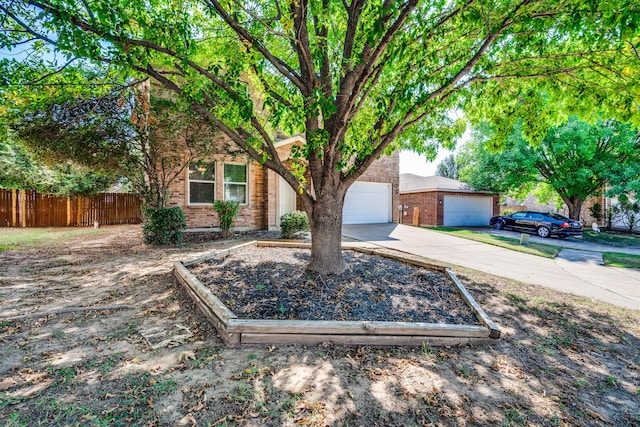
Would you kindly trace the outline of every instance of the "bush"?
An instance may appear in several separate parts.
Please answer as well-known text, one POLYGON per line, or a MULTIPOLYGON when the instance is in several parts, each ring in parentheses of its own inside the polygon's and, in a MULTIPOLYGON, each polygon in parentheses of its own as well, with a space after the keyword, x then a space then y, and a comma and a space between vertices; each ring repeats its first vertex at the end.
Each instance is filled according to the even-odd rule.
POLYGON ((217 200, 213 202, 213 207, 218 216, 220 224, 221 234, 223 238, 227 238, 233 224, 233 220, 237 217, 239 210, 239 206, 238 202, 234 201, 227 201, 217 200))
POLYGON ((590 214, 593 217, 597 223, 601 222, 603 218, 603 214, 602 205, 598 202, 596 202, 589 208, 590 214))
POLYGON ((627 201, 612 206, 612 216, 626 227, 628 233, 632 233, 634 229, 640 225, 640 202, 636 201, 633 202, 627 201))
POLYGON ((186 227, 185 215, 180 207, 176 206, 169 208, 145 208, 144 215, 143 234, 145 243, 156 245, 164 245, 181 243, 183 239, 183 232, 186 227))
POLYGON ((309 221, 306 213, 301 211, 295 211, 288 213, 281 216, 280 221, 281 237, 287 239, 293 237, 296 232, 309 230, 309 221))

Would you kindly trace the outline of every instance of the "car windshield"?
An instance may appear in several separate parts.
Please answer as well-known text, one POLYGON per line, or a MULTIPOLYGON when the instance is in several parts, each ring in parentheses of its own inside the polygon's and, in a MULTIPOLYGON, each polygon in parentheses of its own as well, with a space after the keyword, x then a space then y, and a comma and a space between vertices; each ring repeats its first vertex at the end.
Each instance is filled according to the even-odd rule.
POLYGON ((555 213, 551 213, 548 215, 557 220, 567 221, 571 220, 570 219, 562 215, 560 215, 555 213))

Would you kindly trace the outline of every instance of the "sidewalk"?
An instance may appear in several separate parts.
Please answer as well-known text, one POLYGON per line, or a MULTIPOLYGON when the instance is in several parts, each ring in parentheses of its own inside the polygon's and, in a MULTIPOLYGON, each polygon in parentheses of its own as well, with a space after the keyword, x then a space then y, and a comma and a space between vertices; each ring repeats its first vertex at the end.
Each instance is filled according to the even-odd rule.
POLYGON ((343 226, 343 235, 352 238, 381 246, 408 252, 440 261, 470 268, 503 277, 509 278, 603 301, 623 307, 640 310, 640 270, 607 267, 588 260, 562 255, 555 260, 517 252, 420 228, 392 223, 384 224, 348 225, 343 226))

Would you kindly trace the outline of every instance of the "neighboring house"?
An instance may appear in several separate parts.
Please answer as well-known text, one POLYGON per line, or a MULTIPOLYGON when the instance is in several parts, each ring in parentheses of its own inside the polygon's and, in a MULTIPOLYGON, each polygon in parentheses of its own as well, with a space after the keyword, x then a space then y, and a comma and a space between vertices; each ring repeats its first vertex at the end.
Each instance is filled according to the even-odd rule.
MULTIPOLYGON (((243 155, 234 155, 216 154, 205 160, 189 164, 185 171, 170 186, 171 193, 170 206, 180 206, 184 211, 188 228, 210 228, 219 226, 218 219, 212 208, 212 200, 237 200, 240 204, 239 214, 234 226, 237 229, 259 229, 278 230, 281 216, 296 209, 303 210, 297 199, 297 195, 294 189, 276 173, 243 155)), ((398 221, 398 210, 393 208, 399 204, 399 155, 396 151, 392 156, 382 157, 374 162, 364 174, 350 188, 345 199, 343 215, 343 224, 365 223, 381 223, 398 221)), ((287 161, 292 145, 305 143, 303 136, 295 136, 279 141, 276 145, 282 160, 287 161)))
MULTIPOLYGON (((604 211, 608 211, 614 206, 619 204, 619 201, 617 197, 608 197, 604 195, 599 198, 601 200, 596 200, 601 206, 604 211)), ((613 217, 611 223, 611 228, 615 230, 624 231, 628 231, 629 225, 626 221, 619 217, 613 217)), ((600 220, 600 225, 604 226, 608 226, 606 219, 600 220)), ((630 201, 633 202, 637 200, 637 195, 630 195, 630 201)), ((633 227, 633 231, 637 233, 640 232, 640 226, 635 226, 637 227, 633 227)))
POLYGON ((431 176, 425 177, 412 174, 400 174, 400 200, 402 215, 401 223, 417 225, 434 226, 487 226, 491 217, 499 213, 499 196, 490 192, 474 191, 467 185, 459 181, 439 176, 431 176))
MULTIPOLYGON (((504 201, 504 205, 501 206, 501 209, 511 212, 522 211, 522 210, 542 212, 552 212, 564 215, 568 215, 568 210, 564 204, 557 206, 552 201, 546 204, 539 203, 538 197, 531 194, 529 194, 524 201, 520 201, 508 196, 505 197, 504 201)), ((584 206, 582 210, 584 211, 584 206)))
MULTIPOLYGON (((592 197, 585 200, 582 206, 579 219, 585 227, 591 227, 594 222, 601 227, 607 227, 608 225, 605 212, 618 203, 617 197, 607 197, 604 192, 601 195, 592 197), (591 207, 599 203, 601 214, 600 219, 595 218, 591 212, 591 207)), ((538 204, 535 196, 529 195, 525 201, 521 203, 509 197, 506 198, 506 205, 500 207, 500 212, 514 212, 524 210, 531 210, 541 212, 553 212, 568 216, 568 210, 564 204, 558 208, 552 202, 546 205, 538 204)), ((627 231, 627 227, 621 219, 614 217, 611 223, 611 229, 627 231)), ((635 231, 640 231, 637 227, 635 231)))

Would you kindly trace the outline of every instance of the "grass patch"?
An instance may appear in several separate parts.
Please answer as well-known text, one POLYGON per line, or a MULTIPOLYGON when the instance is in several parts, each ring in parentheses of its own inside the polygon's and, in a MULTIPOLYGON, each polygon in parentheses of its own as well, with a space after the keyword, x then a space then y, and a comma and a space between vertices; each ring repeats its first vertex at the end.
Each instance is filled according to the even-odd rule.
POLYGON ((63 244, 71 239, 89 237, 94 238, 109 234, 110 230, 107 228, 101 228, 97 229, 93 228, 5 228, 2 232, 2 240, 0 243, 0 252, 11 249, 24 249, 32 247, 39 247, 47 245, 54 245, 63 244))
POLYGON ((631 254, 620 253, 612 252, 603 252, 603 260, 605 265, 614 267, 627 268, 640 268, 640 256, 631 254))
POLYGON ((618 247, 632 247, 636 246, 640 247, 640 237, 630 234, 624 234, 608 232, 602 232, 598 233, 591 231, 585 231, 583 233, 583 241, 618 247))
POLYGON ((555 246, 531 242, 526 245, 520 245, 519 240, 512 238, 467 230, 447 227, 426 227, 427 229, 479 242, 488 244, 516 251, 548 258, 555 258, 560 249, 555 246))

